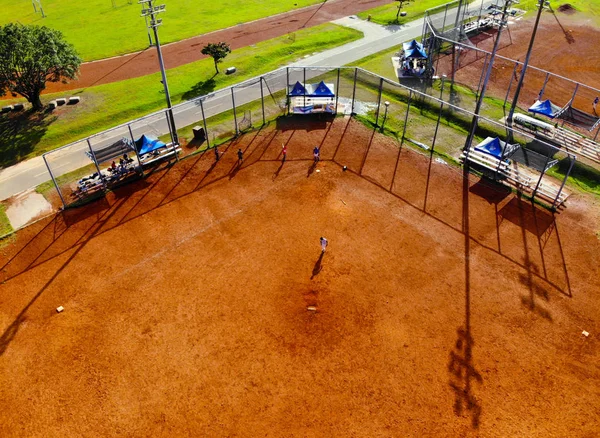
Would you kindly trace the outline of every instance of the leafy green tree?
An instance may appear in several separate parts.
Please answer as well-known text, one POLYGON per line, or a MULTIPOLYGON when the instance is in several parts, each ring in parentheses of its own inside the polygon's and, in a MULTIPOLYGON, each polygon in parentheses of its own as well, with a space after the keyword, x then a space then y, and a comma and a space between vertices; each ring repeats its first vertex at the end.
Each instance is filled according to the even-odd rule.
POLYGON ((409 2, 413 0, 394 0, 399 3, 396 17, 396 21, 400 20, 399 19, 399 15, 404 4, 406 4, 411 3, 409 2))
POLYGON ((39 97, 46 86, 46 82, 56 82, 61 81, 66 84, 67 79, 74 79, 82 62, 73 46, 64 40, 61 32, 42 26, 26 26, 21 24, 11 23, 0 27, 0 96, 4 96, 8 92, 25 97, 32 105, 37 110, 44 108, 39 97))
POLYGON ((209 56, 213 58, 216 71, 217 75, 219 72, 218 65, 231 51, 230 47, 227 43, 223 42, 217 43, 209 43, 202 49, 201 53, 209 56))

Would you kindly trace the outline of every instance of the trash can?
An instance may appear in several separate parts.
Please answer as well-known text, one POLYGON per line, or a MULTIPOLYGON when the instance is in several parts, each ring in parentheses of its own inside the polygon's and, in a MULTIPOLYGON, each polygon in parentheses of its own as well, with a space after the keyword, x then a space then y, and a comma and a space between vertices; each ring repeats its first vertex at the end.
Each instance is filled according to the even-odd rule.
POLYGON ((206 136, 204 128, 199 126, 196 126, 192 128, 193 132, 194 139, 199 141, 202 142, 206 139, 206 136))

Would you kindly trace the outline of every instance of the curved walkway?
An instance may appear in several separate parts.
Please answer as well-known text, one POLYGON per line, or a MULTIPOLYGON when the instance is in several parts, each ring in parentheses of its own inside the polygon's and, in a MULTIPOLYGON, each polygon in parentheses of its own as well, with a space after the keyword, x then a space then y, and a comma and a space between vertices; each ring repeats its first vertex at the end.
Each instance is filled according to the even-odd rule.
MULTIPOLYGON (((309 27, 325 23, 383 5, 389 4, 390 0, 326 0, 320 4, 262 19, 161 46, 166 69, 172 68, 204 58, 200 51, 208 42, 227 41, 234 50, 309 27)), ((160 71, 155 48, 150 47, 139 52, 87 63, 81 65, 79 79, 66 84, 58 83, 49 83, 44 93, 49 93, 83 88, 142 76, 160 71)))

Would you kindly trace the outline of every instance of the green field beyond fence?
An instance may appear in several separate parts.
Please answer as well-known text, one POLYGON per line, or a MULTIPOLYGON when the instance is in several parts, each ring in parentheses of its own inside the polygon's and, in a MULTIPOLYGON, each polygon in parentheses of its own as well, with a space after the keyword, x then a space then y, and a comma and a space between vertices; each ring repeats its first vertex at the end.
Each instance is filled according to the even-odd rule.
MULTIPOLYGON (((142 5, 136 0, 88 0, 84 1, 64 0, 40 0, 46 17, 42 18, 41 13, 35 13, 31 0, 3 0, 0 16, 0 25, 12 22, 41 25, 62 31, 67 40, 73 44, 84 60, 89 61, 137 51, 148 47, 148 38, 144 20, 141 16, 142 5)), ((168 43, 230 27, 242 23, 320 3, 322 0, 248 0, 241 2, 232 0, 210 1, 175 0, 156 1, 167 6, 166 12, 160 15, 164 21, 160 29, 161 43, 168 43)))

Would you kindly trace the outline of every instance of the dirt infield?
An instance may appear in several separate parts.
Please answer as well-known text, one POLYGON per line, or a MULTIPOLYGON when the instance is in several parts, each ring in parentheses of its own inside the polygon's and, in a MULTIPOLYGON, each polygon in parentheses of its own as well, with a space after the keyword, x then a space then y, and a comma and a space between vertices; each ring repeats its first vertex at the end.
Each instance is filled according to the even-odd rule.
POLYGON ((497 436, 594 436, 600 425, 599 290, 598 202, 573 194, 564 213, 555 216, 475 178, 464 179, 462 171, 406 149, 349 118, 309 123, 307 118, 290 118, 232 141, 217 164, 212 151, 187 159, 84 208, 70 210, 18 232, 16 241, 0 251, 0 436, 497 436), (312 147, 321 144, 323 162, 312 166, 312 147), (327 252, 321 258, 319 236, 331 240, 327 252), (288 162, 281 164, 281 144, 288 144, 288 162), (245 151, 244 162, 238 167, 236 149, 245 151))
MULTIPOLYGON (((389 3, 385 0, 330 0, 321 4, 251 22, 166 45, 161 45, 166 69, 172 68, 205 58, 200 52, 207 43, 221 41, 228 42, 233 50, 303 29, 332 21, 389 3)), ((142 76, 160 71, 154 46, 137 53, 81 64, 79 78, 66 84, 58 83, 48 83, 45 93, 50 93, 88 87, 142 76)))

